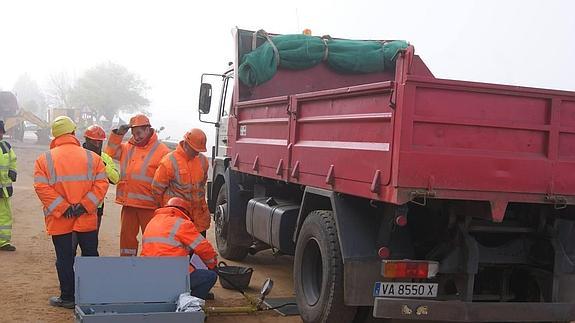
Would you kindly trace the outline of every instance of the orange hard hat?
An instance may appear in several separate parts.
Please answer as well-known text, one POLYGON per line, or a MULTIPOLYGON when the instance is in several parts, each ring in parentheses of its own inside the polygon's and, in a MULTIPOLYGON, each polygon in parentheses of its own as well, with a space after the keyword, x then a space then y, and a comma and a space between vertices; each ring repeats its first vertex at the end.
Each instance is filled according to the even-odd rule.
POLYGON ((149 126, 151 125, 148 117, 142 114, 137 114, 130 119, 129 125, 130 127, 149 126))
POLYGON ((165 206, 168 207, 174 207, 179 209, 185 213, 187 215, 189 215, 189 210, 188 212, 189 204, 184 199, 177 197, 173 197, 169 199, 165 206))
POLYGON ((98 125, 92 125, 88 127, 84 133, 84 137, 87 138, 100 141, 104 141, 106 139, 106 135, 104 129, 98 125))
POLYGON ((206 152, 206 141, 207 141, 205 133, 200 129, 196 128, 194 128, 190 130, 184 135, 184 141, 193 149, 198 152, 206 152))

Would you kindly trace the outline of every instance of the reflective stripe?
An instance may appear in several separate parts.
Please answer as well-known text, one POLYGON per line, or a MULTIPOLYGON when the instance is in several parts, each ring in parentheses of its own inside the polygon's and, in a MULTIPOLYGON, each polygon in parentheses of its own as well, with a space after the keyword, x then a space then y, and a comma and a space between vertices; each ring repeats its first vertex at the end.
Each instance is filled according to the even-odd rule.
POLYGON ((171 239, 167 237, 145 237, 147 238, 143 238, 142 243, 162 243, 173 246, 178 247, 182 247, 183 249, 183 245, 179 242, 173 239, 171 239))
POLYGON ((216 262, 216 259, 208 259, 210 260, 205 260, 204 263, 207 264, 211 264, 216 262))
POLYGON ((106 178, 108 178, 106 173, 104 172, 102 173, 100 173, 95 176, 94 180, 108 179, 106 178))
POLYGON ((11 229, 12 229, 12 225, 3 225, 5 226, 0 226, 0 230, 11 229))
POLYGON ((150 183, 154 182, 153 181, 153 179, 154 178, 139 174, 133 174, 132 176, 131 174, 131 179, 139 180, 142 181, 150 183))
POLYGON ((155 202, 155 199, 153 197, 141 194, 140 194, 129 192, 127 197, 129 198, 141 200, 150 201, 155 202))
POLYGON ((130 160, 132 156, 135 149, 135 146, 132 145, 128 151, 126 158, 122 161, 120 172, 120 175, 121 179, 125 179, 127 167, 130 160))
POLYGON ((88 175, 64 175, 60 176, 56 176, 54 183, 67 182, 86 181, 92 181, 93 179, 88 175))
POLYGON ((194 184, 181 184, 177 182, 173 181, 171 181, 170 184, 171 184, 177 188, 181 190, 189 190, 194 187, 194 184))
POLYGON ((149 153, 147 155, 142 165, 142 167, 140 171, 140 175, 146 177, 146 173, 148 165, 150 161, 150 160, 159 146, 161 141, 157 140, 154 145, 151 149, 149 153))
POLYGON ((112 143, 109 142, 108 144, 108 148, 109 147, 115 150, 118 148, 118 144, 112 143))
POLYGON ((53 185, 57 183, 67 182, 88 181, 94 181, 93 170, 93 157, 92 152, 86 150, 87 166, 87 170, 85 174, 79 175, 65 175, 57 176, 56 173, 53 160, 50 152, 45 153, 47 165, 50 174, 50 178, 48 179, 42 176, 35 176, 35 182, 42 183, 48 183, 49 185, 53 185))
POLYGON ((3 154, 9 154, 10 150, 7 146, 5 142, 4 141, 0 141, 0 145, 2 146, 2 150, 3 154))
POLYGON ((93 180, 94 177, 93 172, 93 156, 91 151, 87 150, 86 149, 87 161, 87 171, 86 176, 89 180, 93 180))
POLYGON ((100 202, 98 198, 97 199, 96 195, 91 192, 89 192, 87 193, 87 197, 93 204, 94 202, 94 205, 98 206, 100 202))
POLYGON ((133 179, 143 181, 150 183, 154 182, 153 181, 153 177, 150 177, 146 175, 146 173, 150 160, 153 156, 158 147, 159 147, 160 143, 159 141, 156 141, 154 145, 149 152, 143 162, 139 174, 133 174, 131 175, 131 179, 133 179))
POLYGON ((162 183, 155 181, 152 183, 153 188, 154 187, 158 187, 165 190, 165 189, 169 186, 162 183))
MULTIPOLYGON (((130 174, 130 179, 142 181, 149 183, 153 183, 153 176, 151 177, 147 176, 146 173, 150 161, 161 142, 157 140, 145 158, 143 162, 139 174, 130 174)), ((135 149, 135 146, 132 146, 130 150, 126 159, 122 163, 120 171, 120 175, 121 179, 125 179, 126 175, 126 170, 130 159, 135 149)))
POLYGON ((10 166, 6 166, 0 165, 0 170, 10 169, 10 166))
POLYGON ((179 167, 177 163, 176 157, 175 159, 173 152, 170 156, 170 158, 174 171, 175 177, 178 184, 181 180, 180 181, 179 167))
POLYGON ((171 197, 179 197, 185 199, 189 198, 184 194, 176 191, 171 190, 173 189, 168 189, 166 192, 167 195, 171 197))
POLYGON ((62 196, 58 196, 49 206, 48 208, 44 210, 44 214, 45 216, 49 216, 64 200, 62 196))
POLYGON ((120 253, 122 254, 126 254, 133 255, 133 256, 137 255, 137 249, 120 249, 120 253))
POLYGON ((0 234, 0 240, 7 240, 7 241, 11 240, 11 235, 6 235, 0 234))
POLYGON ((10 183, 6 183, 0 184, 0 188, 1 187, 5 188, 12 187, 12 182, 8 182, 10 183))
POLYGON ((180 227, 184 220, 185 219, 179 218, 177 218, 171 229, 168 237, 147 237, 143 238, 142 242, 145 243, 162 243, 167 244, 173 246, 180 247, 184 248, 184 247, 180 242, 175 239, 175 237, 180 227))
POLYGON ((49 182, 48 178, 47 178, 43 176, 35 176, 34 179, 34 183, 44 183, 48 184, 49 182))
POLYGON ((204 236, 199 235, 195 240, 186 247, 190 250, 194 250, 201 242, 205 240, 203 237, 204 236))
POLYGON ((175 236, 181 225, 183 221, 183 219, 182 218, 178 218, 174 224, 171 230, 168 238, 173 239, 174 239, 175 236))
POLYGON ((55 183, 56 177, 54 165, 52 157, 50 152, 46 152, 48 153, 45 153, 46 163, 47 161, 47 167, 50 173, 49 184, 52 185, 55 183))

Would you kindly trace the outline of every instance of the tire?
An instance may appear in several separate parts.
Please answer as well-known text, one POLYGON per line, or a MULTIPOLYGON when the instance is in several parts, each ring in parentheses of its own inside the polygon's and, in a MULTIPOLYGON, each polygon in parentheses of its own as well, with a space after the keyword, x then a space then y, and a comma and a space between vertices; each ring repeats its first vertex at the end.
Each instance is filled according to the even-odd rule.
POLYGON ((325 322, 332 323, 343 322, 347 323, 353 321, 357 308, 344 305, 343 265, 337 231, 332 211, 318 210, 310 213, 305 220, 297 240, 294 263, 294 279, 296 300, 302 320, 307 323, 325 322))
POLYGON ((231 229, 225 215, 219 209, 220 205, 224 212, 228 212, 227 203, 227 192, 226 185, 224 182, 219 191, 216 201, 214 214, 216 243, 219 255, 226 259, 238 261, 242 260, 248 255, 248 248, 234 245, 229 242, 230 231, 231 229))

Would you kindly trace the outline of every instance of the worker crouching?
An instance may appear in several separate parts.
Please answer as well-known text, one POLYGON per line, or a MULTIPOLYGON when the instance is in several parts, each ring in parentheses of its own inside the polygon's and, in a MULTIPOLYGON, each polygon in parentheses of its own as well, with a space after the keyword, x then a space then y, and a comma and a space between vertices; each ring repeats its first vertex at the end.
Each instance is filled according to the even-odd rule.
POLYGON ((201 260, 207 269, 203 269, 195 268, 191 263, 189 268, 190 274, 190 283, 191 295, 204 299, 208 298, 211 289, 214 285, 217 279, 217 275, 214 270, 217 262, 217 255, 210 242, 203 237, 198 231, 189 216, 189 206, 187 202, 180 198, 175 197, 169 200, 164 207, 156 210, 153 219, 149 222, 143 235, 141 256, 188 256, 197 255, 201 260))

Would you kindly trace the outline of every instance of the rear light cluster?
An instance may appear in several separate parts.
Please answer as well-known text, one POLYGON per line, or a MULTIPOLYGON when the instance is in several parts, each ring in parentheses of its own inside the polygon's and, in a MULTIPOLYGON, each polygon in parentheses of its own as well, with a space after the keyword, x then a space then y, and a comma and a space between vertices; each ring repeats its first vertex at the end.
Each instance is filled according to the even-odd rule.
POLYGON ((438 262, 430 261, 397 260, 382 260, 382 275, 386 278, 431 278, 436 276, 438 269, 438 262))

